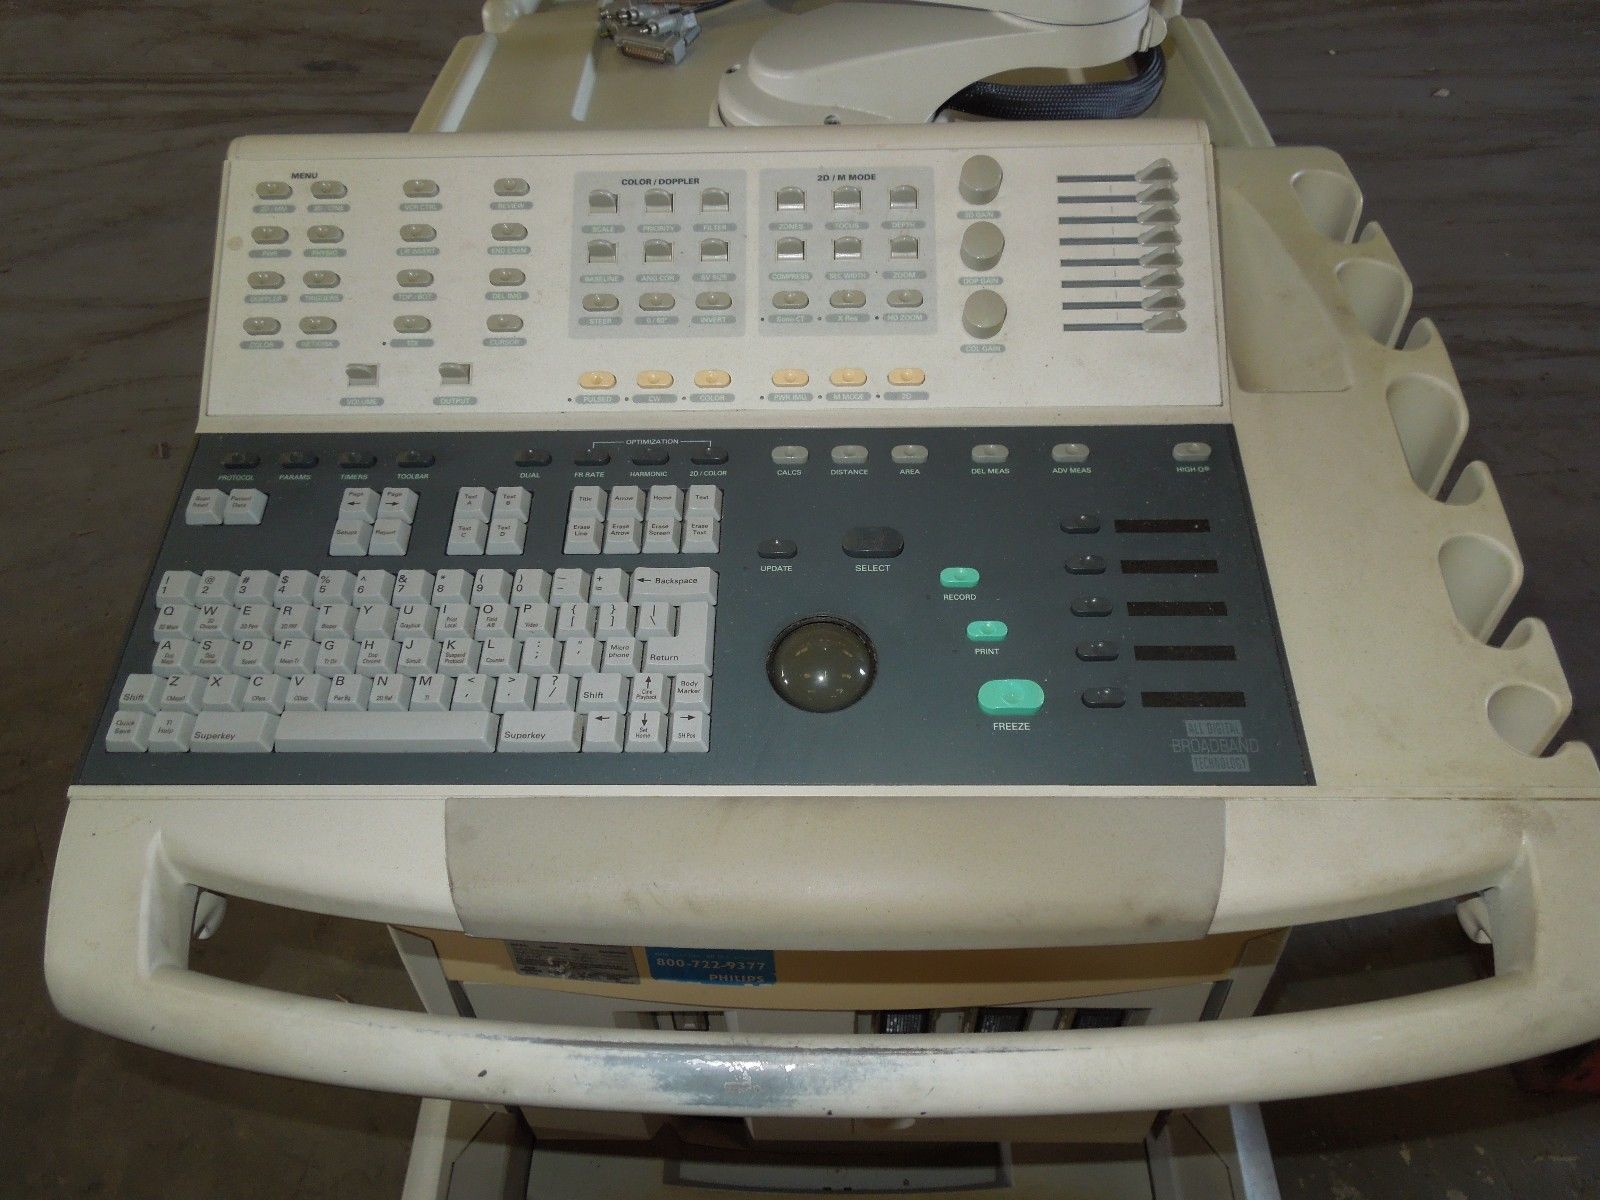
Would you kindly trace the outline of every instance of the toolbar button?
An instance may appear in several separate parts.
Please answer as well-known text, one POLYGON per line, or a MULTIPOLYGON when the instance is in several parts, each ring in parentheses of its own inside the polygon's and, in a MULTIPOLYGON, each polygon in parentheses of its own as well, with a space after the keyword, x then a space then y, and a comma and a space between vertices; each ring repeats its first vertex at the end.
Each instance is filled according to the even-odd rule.
POLYGON ((981 578, 979 571, 975 568, 963 566, 954 566, 941 569, 939 579, 941 587, 953 590, 970 590, 977 586, 981 578))
POLYGON ((806 463, 810 454, 806 447, 797 445, 781 445, 773 448, 771 452, 771 458, 774 464, 781 466, 800 466, 806 463))
POLYGON ((967 623, 966 636, 970 642, 982 644, 992 644, 1004 641, 1008 634, 1008 627, 1005 622, 997 620, 978 620, 967 623))
POLYGON ((929 453, 927 446, 917 444, 900 444, 891 448, 890 454, 892 462, 898 465, 920 465, 928 461, 929 453))
POLYGON ((924 369, 913 367, 892 368, 887 375, 888 382, 892 385, 899 386, 920 387, 926 382, 926 375, 924 369))
POLYGON ((615 387, 617 380, 613 372, 596 370, 582 373, 579 378, 579 386, 587 390, 600 390, 615 387))
POLYGON ((987 681, 978 690, 978 706, 985 715, 993 717, 1026 717, 1036 715, 1042 707, 1045 699, 1044 691, 1037 682, 1025 679, 1000 679, 987 681))
POLYGON ((402 451, 397 457, 396 466, 402 469, 426 469, 432 467, 436 460, 434 455, 428 451, 414 450, 402 451))
POLYGON ((1178 442, 1173 448, 1173 457, 1177 462, 1192 463, 1206 462, 1211 456, 1213 450, 1207 442, 1178 442))
POLYGON ((694 377, 694 382, 697 387, 719 389, 728 387, 731 383, 731 375, 727 371, 716 369, 704 369, 697 372, 694 377))

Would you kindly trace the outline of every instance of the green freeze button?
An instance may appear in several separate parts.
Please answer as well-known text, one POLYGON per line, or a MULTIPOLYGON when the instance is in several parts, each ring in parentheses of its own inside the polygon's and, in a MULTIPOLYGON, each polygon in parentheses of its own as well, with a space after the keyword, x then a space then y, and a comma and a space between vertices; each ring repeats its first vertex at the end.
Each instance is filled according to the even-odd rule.
POLYGON ((947 589, 969 589, 977 587, 980 577, 978 569, 969 567, 945 567, 940 572, 939 578, 941 586, 947 589))
POLYGON ((968 623, 966 631, 968 640, 974 643, 997 643, 1003 641, 1008 633, 1008 627, 1004 622, 995 620, 979 620, 968 623))
POLYGON ((985 715, 993 717, 1006 717, 1031 716, 1037 713, 1043 705, 1045 697, 1042 688, 1034 681, 1023 679, 998 679, 985 682, 978 691, 978 702, 980 709, 985 715))

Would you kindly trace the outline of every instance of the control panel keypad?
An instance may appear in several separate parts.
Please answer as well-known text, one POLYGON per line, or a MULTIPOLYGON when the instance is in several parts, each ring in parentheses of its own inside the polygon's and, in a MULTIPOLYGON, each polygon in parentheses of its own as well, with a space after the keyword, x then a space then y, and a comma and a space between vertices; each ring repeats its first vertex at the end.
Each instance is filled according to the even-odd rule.
POLYGON ((722 511, 722 489, 716 485, 702 484, 681 488, 677 485, 665 484, 644 488, 627 484, 608 489, 587 484, 573 489, 569 505, 563 551, 569 555, 656 554, 713 554, 719 552, 722 511))

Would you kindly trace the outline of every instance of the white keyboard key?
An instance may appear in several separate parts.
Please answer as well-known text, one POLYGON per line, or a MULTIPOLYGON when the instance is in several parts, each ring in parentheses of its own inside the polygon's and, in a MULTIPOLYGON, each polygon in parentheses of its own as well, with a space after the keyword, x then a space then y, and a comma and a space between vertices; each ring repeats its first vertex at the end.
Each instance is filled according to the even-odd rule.
POLYGON ((354 520, 367 524, 374 522, 378 518, 381 501, 379 493, 373 489, 362 487, 345 488, 342 496, 338 514, 339 521, 354 520))
POLYGON ((320 572, 317 577, 314 603, 319 607, 335 604, 349 604, 354 596, 355 576, 351 571, 340 569, 331 569, 320 572))
POLYGON ((452 678, 435 674, 423 674, 414 678, 410 699, 410 711, 442 713, 448 711, 453 690, 454 682, 452 678))
POLYGON ((296 637, 278 642, 278 652, 275 670, 280 673, 289 674, 302 673, 314 673, 316 653, 318 643, 309 639, 296 637))
POLYGON ((473 580, 472 573, 462 569, 446 569, 438 572, 434 577, 431 602, 436 607, 442 607, 447 604, 456 603, 470 603, 473 580))
POLYGON ((515 572, 510 600, 516 605, 548 601, 550 589, 550 575, 543 569, 520 569, 515 572))
POLYGON ((547 712, 509 712, 500 718, 498 749, 503 753, 530 753, 575 752, 579 750, 581 737, 581 719, 576 713, 551 711, 547 712))
POLYGON ((136 753, 146 751, 152 716, 143 711, 118 711, 112 719, 106 735, 105 750, 114 753, 136 753))
POLYGON ((310 638, 315 634, 320 611, 307 602, 292 602, 276 609, 273 625, 273 636, 281 642, 296 638, 310 638))
POLYGON ((351 672, 354 668, 358 651, 357 644, 352 639, 345 637, 334 637, 321 640, 318 644, 315 664, 317 673, 330 676, 351 672))
POLYGON ((558 610, 554 636, 559 640, 582 637, 590 637, 594 634, 596 616, 594 608, 590 603, 562 603, 558 610))
POLYGON ((660 753, 666 751, 666 719, 662 714, 652 711, 629 712, 627 719, 626 752, 660 753))
POLYGON ((516 610, 513 636, 520 640, 538 637, 550 637, 554 631, 557 610, 547 603, 539 601, 520 604, 516 610))
POLYGON ((604 522, 600 517, 585 516, 568 518, 562 552, 569 555, 596 555, 601 553, 604 534, 604 522))
POLYGON ((153 638, 158 641, 173 638, 186 638, 193 635, 198 618, 198 612, 189 604, 166 604, 158 610, 153 630, 153 638))
POLYGON ((670 674, 687 673, 711 673, 714 630, 713 609, 707 604, 692 604, 679 607, 676 636, 651 638, 646 645, 645 666, 650 671, 670 674))
POLYGON ((453 556, 470 555, 481 555, 485 552, 488 530, 488 521, 473 517, 458 518, 452 522, 447 544, 446 553, 453 556))
POLYGON ((232 667, 234 645, 231 640, 223 638, 208 638, 196 642, 191 669, 197 674, 207 675, 228 672, 232 667))
POLYGON ((158 704, 161 711, 180 711, 192 713, 198 713, 202 706, 206 681, 204 677, 197 675, 175 675, 166 680, 158 704))
POLYGON ((226 495, 218 489, 197 489, 191 493, 185 508, 185 524, 190 526, 211 525, 221 525, 226 504, 226 495))
POLYGON ((351 637, 354 633, 357 613, 354 607, 345 603, 328 603, 317 609, 317 614, 313 636, 319 641, 341 637, 351 637))
POLYGON ((497 568, 480 569, 474 573, 470 599, 472 604, 480 607, 492 603, 506 604, 510 601, 513 588, 513 577, 510 571, 497 568))
POLYGON ((481 640, 496 637, 511 637, 515 626, 515 612, 506 602, 494 601, 477 608, 477 618, 474 635, 481 640))
POLYGON ((620 675, 609 673, 594 673, 580 679, 575 709, 582 714, 601 711, 619 713, 626 707, 624 678, 620 675))
POLYGON ((484 487, 462 487, 458 492, 453 513, 455 521, 476 520, 487 524, 492 514, 492 504, 489 490, 484 487))
POLYGON ((642 552, 646 554, 671 554, 680 552, 680 521, 669 517, 653 517, 646 520, 643 531, 642 552))
POLYGON ((354 634, 359 637, 389 637, 394 635, 397 622, 397 611, 391 606, 381 601, 362 603, 358 601, 354 609, 355 615, 353 629, 354 634))
POLYGON ((123 711, 152 713, 159 709, 159 698, 165 681, 154 674, 136 673, 128 676, 119 695, 118 708, 123 711))
POLYGON ((245 711, 256 711, 278 713, 283 711, 288 694, 289 680, 283 676, 274 674, 258 674, 250 677, 244 694, 242 706, 245 711))
POLYGON ((518 665, 521 672, 540 676, 552 675, 558 673, 561 644, 551 638, 541 637, 523 641, 520 661, 518 665))
POLYGON ((249 602, 237 606, 237 614, 233 630, 234 636, 241 638, 271 638, 274 634, 277 618, 277 611, 267 602, 249 602))
POLYGON ((342 518, 335 525, 329 544, 329 555, 335 557, 360 557, 366 555, 371 541, 373 525, 353 519, 342 518))
POLYGON ((692 485, 688 490, 684 510, 686 514, 704 514, 720 519, 722 512, 722 490, 714 484, 692 485))
POLYGON ((393 632, 395 636, 402 638, 431 638, 435 630, 438 611, 429 604, 425 603, 406 603, 396 610, 396 618, 393 632))
POLYGON ((518 642, 508 636, 497 636, 482 639, 479 666, 479 672, 497 676, 517 672, 521 654, 521 648, 518 642))
POLYGON ((215 603, 226 604, 231 603, 231 595, 238 583, 238 577, 234 572, 223 570, 209 570, 202 573, 195 595, 195 604, 215 603))
POLYGON ((388 571, 380 569, 365 569, 356 573, 351 602, 357 606, 380 605, 390 605, 395 583, 395 576, 388 571))
POLYGON ((396 669, 398 657, 399 644, 391 638, 370 638, 360 642, 357 656, 356 669, 359 674, 369 677, 393 673, 396 669))
POLYGON ((402 487, 385 487, 382 491, 376 519, 392 519, 408 525, 414 521, 417 505, 417 494, 410 489, 402 487))
POLYGON ((280 719, 277 715, 265 712, 207 712, 196 718, 190 737, 190 751, 196 753, 267 753, 272 751, 274 734, 280 719))
POLYGON ((195 607, 196 617, 193 634, 197 639, 230 637, 233 632, 238 611, 230 605, 219 603, 201 603, 195 607))
POLYGON ((616 602, 596 604, 596 617, 593 634, 598 638, 605 639, 620 637, 629 637, 633 636, 635 611, 630 604, 616 602))
POLYGON ((695 711, 673 712, 671 718, 668 751, 676 753, 703 753, 709 750, 709 723, 706 713, 695 711))
POLYGON ((431 604, 433 600, 434 579, 431 572, 419 569, 405 569, 397 572, 395 579, 395 588, 391 602, 397 606, 412 604, 431 604))
POLYGON ((273 603, 280 608, 288 604, 297 603, 309 603, 314 599, 318 580, 316 575, 311 572, 303 570, 285 570, 279 574, 273 596, 273 603))
POLYGON ((330 675, 330 686, 326 702, 326 711, 361 711, 366 709, 371 689, 371 682, 368 677, 354 673, 330 675))
POLYGON ((717 553, 719 549, 720 522, 715 518, 702 514, 692 514, 685 519, 682 533, 681 552, 685 554, 717 553))
POLYGON ((408 550, 412 525, 390 518, 380 518, 371 528, 367 549, 367 555, 375 557, 397 557, 405 555, 408 550))
POLYGON ((626 601, 629 587, 629 579, 628 572, 619 568, 598 568, 592 573, 589 597, 590 602, 597 604, 626 601))
POLYGON ((368 699, 368 710, 375 712, 408 712, 413 681, 407 676, 398 674, 384 674, 372 677, 372 687, 368 699))
POLYGON ((194 599, 199 585, 199 578, 193 571, 181 570, 164 572, 156 592, 156 603, 160 605, 189 603, 194 599))
POLYGON ((440 641, 438 673, 455 678, 476 672, 480 654, 480 644, 468 638, 450 638, 440 641))
POLYGON ((502 486, 495 489, 491 517, 491 521, 512 520, 525 523, 529 519, 531 496, 527 489, 519 486, 502 486))
POLYGON ((186 638, 169 638, 158 642, 153 657, 151 671, 155 676, 170 677, 186 673, 192 664, 196 650, 195 643, 186 638))
POLYGON ((629 712, 651 712, 664 713, 667 709, 670 683, 667 677, 659 673, 639 673, 632 678, 630 689, 629 712))
POLYGON ((630 598, 632 604, 639 605, 654 601, 660 601, 672 604, 702 603, 715 604, 718 574, 709 567, 641 567, 634 570, 630 598))
POLYGON ((654 602, 639 605, 637 609, 635 633, 641 638, 648 638, 660 636, 671 636, 675 627, 674 612, 671 604, 666 602, 654 602))
POLYGON ((566 674, 554 674, 540 677, 536 694, 535 708, 540 711, 572 710, 575 705, 577 681, 573 676, 566 674))
POLYGON ((230 491, 225 505, 223 517, 224 525, 260 525, 268 502, 268 495, 258 489, 243 488, 230 491))
POLYGON ((641 519, 645 513, 646 501, 643 489, 633 485, 614 486, 610 491, 606 512, 607 520, 622 519, 641 519))
POLYGON ((676 520, 682 516, 683 508, 683 498, 681 489, 677 485, 665 484, 657 484, 650 487, 647 500, 646 516, 650 518, 664 518, 676 520))
POLYGON ((154 716, 151 722, 146 748, 152 753, 183 753, 188 751, 190 738, 196 719, 195 715, 185 712, 163 712, 154 716))
POLYGON ((564 642, 561 667, 562 673, 583 676, 599 670, 602 654, 602 644, 595 639, 588 637, 574 637, 564 642))
POLYGON ((201 702, 203 710, 235 712, 242 709, 248 681, 241 674, 222 674, 210 676, 206 680, 201 702))
POLYGON ((489 524, 484 553, 488 555, 514 555, 522 553, 525 539, 526 523, 516 518, 493 519, 489 524))
POLYGON ((478 619, 478 610, 468 603, 450 603, 441 606, 435 628, 435 634, 439 639, 462 638, 473 638, 478 619))
POLYGON ((643 644, 639 640, 629 637, 605 640, 601 668, 605 672, 616 673, 630 678, 638 673, 642 664, 643 644))
POLYGON ((488 712, 492 709, 495 687, 495 677, 480 673, 472 673, 456 677, 450 711, 488 712))
POLYGON ((498 675, 494 697, 493 710, 498 713, 532 710, 536 695, 537 682, 535 677, 520 672, 498 675))
POLYGON ((242 638, 235 643, 231 669, 236 673, 245 676, 272 672, 276 669, 278 648, 276 643, 269 638, 242 638))
POLYGON ((569 518, 585 517, 602 518, 606 515, 607 501, 605 489, 598 486, 584 485, 573 488, 568 511, 569 518))
POLYGON ((592 712, 584 718, 582 751, 588 753, 618 753, 623 751, 625 718, 620 712, 592 712))
POLYGON ((439 645, 430 636, 406 637, 401 643, 396 668, 397 672, 410 676, 417 676, 431 674, 437 670, 439 655, 439 645))
POLYGON ((629 517, 613 517, 606 520, 603 544, 603 554, 636 554, 641 552, 642 542, 642 523, 640 519, 629 517))
POLYGON ((499 718, 487 712, 420 712, 414 709, 406 713, 369 712, 329 713, 297 712, 283 715, 276 730, 276 751, 281 752, 431 753, 446 752, 488 752, 494 749, 499 718))
POLYGON ((327 677, 313 674, 293 674, 288 676, 289 686, 284 703, 284 711, 319 711, 325 708, 331 685, 327 677))
POLYGON ((552 577, 550 593, 550 603, 557 605, 587 601, 590 577, 588 572, 580 568, 563 568, 555 571, 552 577))
POLYGON ((273 600, 278 577, 275 573, 263 570, 247 570, 240 573, 228 602, 240 607, 253 603, 269 603, 273 600))
POLYGON ((675 676, 672 682, 672 712, 696 711, 701 712, 710 712, 709 682, 705 674, 699 673, 685 673, 675 676))

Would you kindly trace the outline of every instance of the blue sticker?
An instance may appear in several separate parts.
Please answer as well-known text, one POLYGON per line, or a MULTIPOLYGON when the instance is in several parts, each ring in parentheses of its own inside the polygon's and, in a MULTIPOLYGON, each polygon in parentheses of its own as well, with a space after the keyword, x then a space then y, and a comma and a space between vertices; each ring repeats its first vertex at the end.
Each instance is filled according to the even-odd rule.
POLYGON ((693 949, 686 948, 647 947, 645 951, 649 973, 655 980, 730 986, 759 986, 776 984, 777 980, 774 951, 766 950, 693 949))

